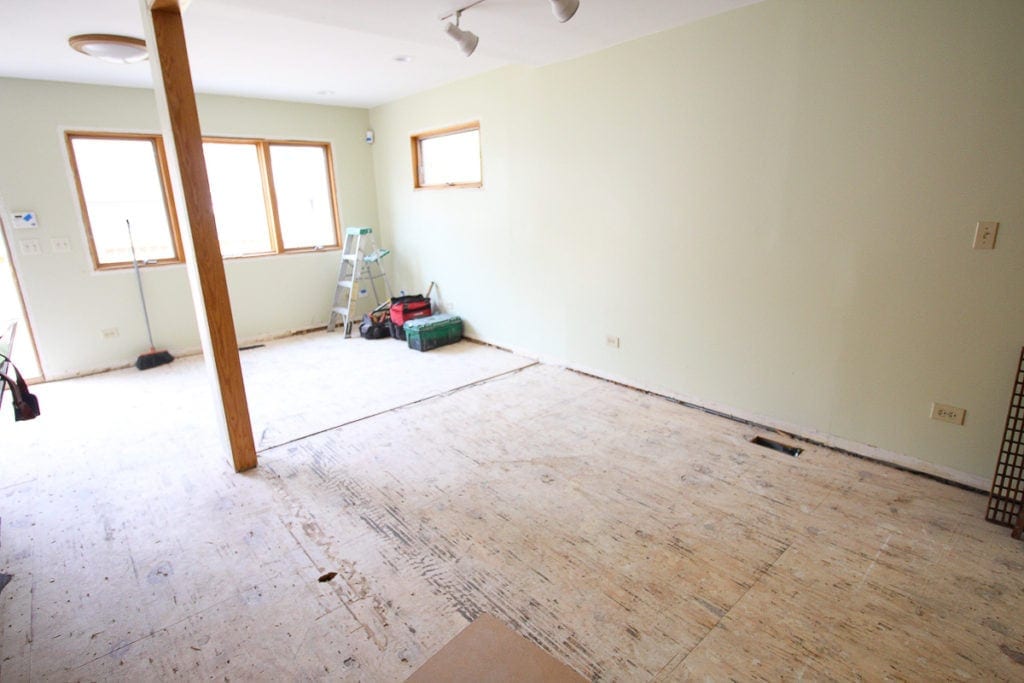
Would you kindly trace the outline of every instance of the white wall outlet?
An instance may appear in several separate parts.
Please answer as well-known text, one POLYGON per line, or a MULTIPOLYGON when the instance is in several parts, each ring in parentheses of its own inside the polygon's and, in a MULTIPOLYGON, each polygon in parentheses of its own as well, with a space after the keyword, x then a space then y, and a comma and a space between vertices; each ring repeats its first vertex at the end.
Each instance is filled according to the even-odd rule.
POLYGON ((35 239, 28 239, 26 240, 19 240, 19 246, 20 252, 24 255, 37 255, 42 254, 39 240, 35 239))
POLYGON ((55 253, 66 253, 71 251, 70 241, 68 238, 58 237, 50 238, 51 250, 55 253))
POLYGON ((115 327, 101 330, 102 337, 105 339, 111 339, 119 337, 119 328, 115 327))
POLYGON ((974 249, 994 249, 999 223, 992 221, 983 221, 977 223, 973 246, 974 249))
POLYGON ((613 348, 620 348, 620 337, 608 334, 606 337, 606 346, 613 348))
POLYGON ((13 224, 13 229, 30 229, 38 227, 38 217, 36 213, 31 211, 24 212, 16 212, 12 214, 13 224))
POLYGON ((931 406, 930 418, 958 425, 963 425, 966 411, 962 408, 933 402, 931 406))

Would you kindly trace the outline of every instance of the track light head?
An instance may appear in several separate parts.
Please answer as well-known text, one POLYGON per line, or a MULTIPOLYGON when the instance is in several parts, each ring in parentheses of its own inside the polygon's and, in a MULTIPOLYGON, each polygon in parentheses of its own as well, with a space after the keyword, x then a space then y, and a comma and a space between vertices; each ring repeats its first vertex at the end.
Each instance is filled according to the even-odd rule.
POLYGON ((448 22, 444 29, 445 33, 451 37, 456 43, 464 55, 468 57, 474 53, 479 41, 479 37, 470 31, 469 32, 458 27, 461 11, 455 13, 456 20, 455 23, 448 22))
POLYGON ((558 21, 564 23, 571 19, 577 11, 580 3, 579 0, 551 0, 552 12, 558 21))

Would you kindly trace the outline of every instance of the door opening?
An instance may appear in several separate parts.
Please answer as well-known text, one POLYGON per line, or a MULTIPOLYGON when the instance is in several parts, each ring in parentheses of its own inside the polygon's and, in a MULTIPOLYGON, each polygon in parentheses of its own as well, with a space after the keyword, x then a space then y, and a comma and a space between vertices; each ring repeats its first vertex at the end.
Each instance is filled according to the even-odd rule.
POLYGON ((6 223, 0 216, 0 233, 3 237, 0 252, 0 329, 7 329, 11 322, 17 323, 13 346, 12 361, 28 381, 40 381, 44 379, 33 336, 27 317, 16 273, 11 258, 11 243, 7 240, 6 223))

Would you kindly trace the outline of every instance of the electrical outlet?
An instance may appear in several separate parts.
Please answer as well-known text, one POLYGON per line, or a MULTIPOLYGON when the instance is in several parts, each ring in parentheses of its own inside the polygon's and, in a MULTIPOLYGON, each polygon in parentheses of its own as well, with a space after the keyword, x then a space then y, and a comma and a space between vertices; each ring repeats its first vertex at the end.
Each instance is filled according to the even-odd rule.
POLYGON ((102 337, 105 339, 111 339, 119 337, 119 329, 115 327, 101 330, 102 337))
POLYGON ((27 239, 25 240, 19 240, 19 246, 20 250, 23 255, 37 255, 42 254, 39 240, 35 239, 27 239))
POLYGON ((977 250, 984 249, 994 249, 999 223, 992 221, 977 222, 976 231, 973 244, 973 248, 977 250))
POLYGON ((931 411, 930 415, 931 419, 942 421, 958 425, 963 425, 965 417, 965 409, 953 406, 933 402, 931 405, 931 411))
POLYGON ((620 348, 620 337, 612 335, 608 334, 610 335, 606 335, 606 346, 613 348, 620 348))
POLYGON ((50 239, 51 249, 54 253, 63 253, 70 252, 71 248, 69 238, 55 237, 50 239))

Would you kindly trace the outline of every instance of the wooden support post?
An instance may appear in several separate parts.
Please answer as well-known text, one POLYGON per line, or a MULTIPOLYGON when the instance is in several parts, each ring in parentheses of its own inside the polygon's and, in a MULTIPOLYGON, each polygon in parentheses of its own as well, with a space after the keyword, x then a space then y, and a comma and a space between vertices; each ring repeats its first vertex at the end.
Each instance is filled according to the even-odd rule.
POLYGON ((179 0, 140 0, 153 76, 154 88, 163 130, 167 156, 202 346, 219 413, 218 423, 231 454, 235 470, 239 472, 255 467, 257 460, 223 263, 216 231, 211 195, 202 147, 202 137, 188 59, 181 14, 183 3, 179 0))

